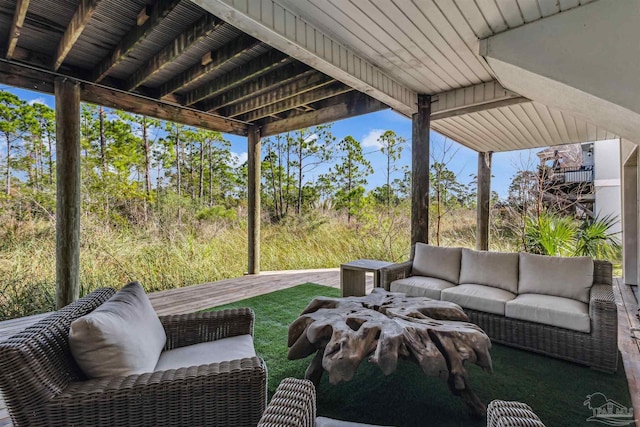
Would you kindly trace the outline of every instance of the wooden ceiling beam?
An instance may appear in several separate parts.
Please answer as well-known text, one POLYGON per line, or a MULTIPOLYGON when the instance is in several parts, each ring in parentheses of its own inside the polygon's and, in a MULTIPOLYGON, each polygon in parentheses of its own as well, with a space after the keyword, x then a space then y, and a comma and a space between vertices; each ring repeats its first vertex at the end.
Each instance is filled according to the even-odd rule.
POLYGON ((229 72, 206 83, 185 94, 182 98, 183 105, 192 105, 206 98, 213 97, 263 75, 294 60, 277 50, 273 50, 263 54, 256 58, 242 65, 239 69, 229 72))
POLYGON ((20 36, 22 27, 25 19, 30 1, 28 0, 17 0, 16 7, 11 26, 9 31, 7 45, 6 49, 5 54, 6 59, 11 59, 20 36))
MULTIPOLYGON (((87 81, 77 80, 82 83, 81 96, 82 101, 105 106, 161 119, 221 132, 245 136, 248 134, 248 125, 240 121, 226 118, 185 107, 166 104, 161 101, 92 83, 87 81)), ((54 79, 61 75, 47 70, 37 69, 33 67, 19 65, 0 59, 0 83, 31 90, 35 90, 47 93, 54 93, 54 79)))
POLYGON ((245 84, 224 92, 215 98, 205 100, 195 105, 197 108, 204 111, 215 111, 232 104, 246 100, 250 98, 270 91, 282 85, 287 84, 302 77, 317 73, 317 71, 311 69, 306 65, 299 62, 295 62, 273 71, 256 79, 252 80, 245 84))
POLYGON ((200 19, 163 48, 151 58, 141 67, 137 69, 127 81, 126 88, 129 90, 134 90, 165 67, 195 44, 212 33, 225 24, 225 23, 212 15, 206 14, 200 19))
POLYGON ((305 93, 328 85, 336 81, 321 73, 317 72, 298 79, 287 84, 278 86, 277 88, 261 95, 254 96, 245 101, 234 104, 220 110, 220 114, 229 117, 237 117, 253 111, 305 93))
POLYGON ((146 5, 143 10, 148 17, 142 25, 136 25, 127 33, 110 54, 105 57, 95 69, 91 72, 91 80, 98 82, 102 81, 117 64, 118 64, 146 38, 162 21, 180 2, 180 0, 158 0, 152 6, 146 5))
POLYGON ((100 0, 80 0, 78 7, 62 37, 58 45, 55 59, 52 65, 53 71, 57 71, 62 64, 75 43, 90 20, 94 13, 100 0))
POLYGON ((302 108, 303 111, 308 111, 311 109, 306 105, 317 102, 354 90, 352 88, 341 83, 336 82, 288 98, 264 107, 259 108, 239 117, 244 121, 251 122, 267 117, 275 116, 283 112, 294 109, 302 108))
POLYGON ((328 100, 332 104, 314 111, 299 114, 280 120, 276 120, 265 123, 261 127, 261 136, 265 137, 285 132, 292 131, 317 125, 333 121, 344 119, 385 109, 389 107, 383 103, 360 92, 343 94, 328 100))
POLYGON ((243 35, 226 44, 215 51, 211 51, 206 54, 207 60, 199 62, 177 76, 162 85, 158 94, 158 98, 163 98, 187 86, 200 80, 210 73, 229 63, 240 56, 247 51, 263 43, 248 35, 243 35))

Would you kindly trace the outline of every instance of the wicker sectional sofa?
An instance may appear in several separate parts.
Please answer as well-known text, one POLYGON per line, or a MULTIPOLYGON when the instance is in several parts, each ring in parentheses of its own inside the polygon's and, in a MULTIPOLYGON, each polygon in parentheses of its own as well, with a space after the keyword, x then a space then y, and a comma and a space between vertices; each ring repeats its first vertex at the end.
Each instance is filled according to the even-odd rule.
POLYGON ((616 371, 618 358, 617 339, 617 311, 613 296, 611 263, 584 257, 567 258, 536 255, 525 253, 504 253, 440 247, 417 243, 413 260, 387 267, 381 271, 382 286, 393 292, 401 292, 411 296, 420 296, 451 301, 462 306, 472 322, 480 326, 493 341, 584 364, 596 369, 612 372, 616 371))

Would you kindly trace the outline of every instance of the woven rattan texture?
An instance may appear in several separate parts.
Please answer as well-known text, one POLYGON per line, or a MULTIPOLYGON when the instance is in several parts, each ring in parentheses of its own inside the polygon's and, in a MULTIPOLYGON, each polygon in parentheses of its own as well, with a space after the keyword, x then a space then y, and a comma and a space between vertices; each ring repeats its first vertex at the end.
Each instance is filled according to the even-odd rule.
MULTIPOLYGON (((111 289, 104 289, 95 292, 63 309, 6 341, 0 343, 0 386, 15 427, 48 425, 81 426, 159 426, 163 425, 182 426, 206 425, 211 426, 256 426, 266 406, 266 366, 261 358, 255 357, 187 368, 119 377, 86 380, 74 363, 68 348, 68 333, 70 324, 74 319, 92 311, 115 292, 111 289)), ((161 317, 167 336, 167 349, 243 334, 253 334, 254 314, 249 308, 161 317)))
POLYGON ((316 410, 316 396, 315 389, 312 382, 308 380, 289 378, 285 378, 279 385, 260 421, 258 427, 313 427, 315 424, 316 410))
MULTIPOLYGON (((471 321, 481 327, 493 341, 508 345, 583 364, 603 371, 612 372, 617 370, 618 358, 617 335, 617 310, 614 300, 612 285, 612 265, 609 261, 594 260, 594 280, 591 290, 589 308, 591 320, 591 333, 584 333, 571 330, 469 309, 464 309, 471 321)), ((411 261, 383 269, 381 276, 382 283, 385 289, 389 289, 391 281, 410 276, 411 271, 411 261)))
POLYGON ((487 406, 487 427, 545 427, 541 420, 532 410, 528 405, 520 402, 514 402, 495 400, 487 406))

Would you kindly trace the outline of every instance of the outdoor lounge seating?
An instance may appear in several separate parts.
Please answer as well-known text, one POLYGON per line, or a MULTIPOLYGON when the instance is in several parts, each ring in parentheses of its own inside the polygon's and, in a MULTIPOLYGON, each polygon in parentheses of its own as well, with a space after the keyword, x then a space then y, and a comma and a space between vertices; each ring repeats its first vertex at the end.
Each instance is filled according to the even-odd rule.
MULTIPOLYGON (((278 386, 257 427, 377 427, 372 425, 336 420, 323 417, 316 417, 316 393, 312 382, 308 380, 289 378, 285 378, 278 386)), ((546 427, 528 405, 518 402, 510 402, 498 400, 494 400, 487 406, 487 427, 546 427)))
POLYGON ((612 289, 612 265, 607 261, 592 260, 587 257, 563 258, 520 253, 502 253, 440 247, 417 243, 414 260, 384 268, 381 273, 383 287, 393 292, 401 292, 411 296, 423 296, 455 302, 463 308, 472 322, 481 327, 493 341, 584 364, 605 371, 616 371, 618 358, 617 339, 617 312, 612 289))
MULTIPOLYGON (((69 340, 70 327, 75 320, 95 311, 114 296, 115 290, 104 287, 71 304, 9 339, 0 343, 0 388, 15 426, 72 425, 102 426, 125 425, 131 426, 170 425, 250 426, 258 423, 266 404, 266 367, 262 359, 255 356, 202 364, 197 354, 190 356, 191 366, 177 366, 185 356, 165 359, 163 365, 150 372, 111 376, 89 379, 73 358, 69 340)), ((254 314, 249 308, 158 317, 166 335, 166 342, 162 350, 163 355, 216 341, 253 334, 254 314)))
POLYGON ((257 427, 377 427, 370 424, 365 424, 354 422, 341 421, 324 417, 316 417, 316 393, 314 385, 311 381, 303 379, 284 378, 278 386, 257 427))

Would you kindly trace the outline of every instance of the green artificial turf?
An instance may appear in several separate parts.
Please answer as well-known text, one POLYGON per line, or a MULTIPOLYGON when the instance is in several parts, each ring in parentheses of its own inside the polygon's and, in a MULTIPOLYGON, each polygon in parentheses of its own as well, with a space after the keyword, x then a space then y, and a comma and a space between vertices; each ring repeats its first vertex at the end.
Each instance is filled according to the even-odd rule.
MULTIPOLYGON (((561 427, 594 425, 585 421, 592 413, 583 403, 588 394, 599 392, 627 407, 631 406, 627 383, 621 362, 617 374, 598 372, 583 366, 500 345, 494 344, 491 350, 494 371, 491 375, 474 365, 468 366, 471 386, 482 401, 488 404, 492 399, 513 400, 527 402, 549 427, 561 427)), ((400 361, 397 371, 386 377, 376 366, 363 362, 352 381, 335 385, 329 383, 325 373, 318 391, 318 415, 353 421, 396 426, 485 426, 485 420, 472 420, 462 400, 452 395, 443 380, 425 376, 415 364, 400 361)), ((338 289, 308 283, 291 288, 217 307, 212 310, 233 307, 250 307, 256 312, 255 337, 256 352, 266 361, 270 396, 280 382, 285 377, 303 378, 307 366, 311 359, 291 361, 287 359, 287 327, 316 295, 339 297, 338 289)))

